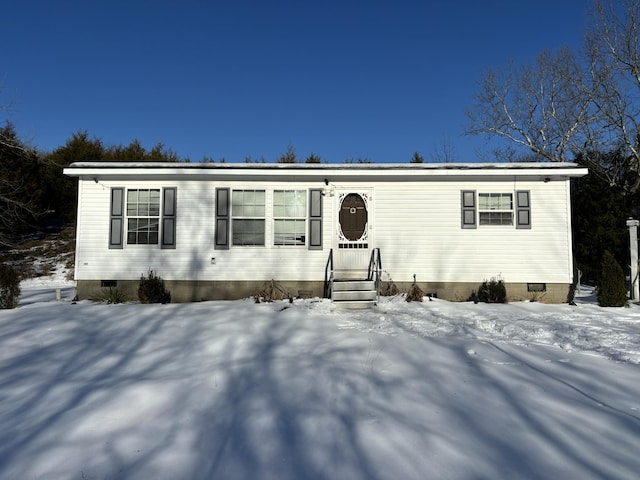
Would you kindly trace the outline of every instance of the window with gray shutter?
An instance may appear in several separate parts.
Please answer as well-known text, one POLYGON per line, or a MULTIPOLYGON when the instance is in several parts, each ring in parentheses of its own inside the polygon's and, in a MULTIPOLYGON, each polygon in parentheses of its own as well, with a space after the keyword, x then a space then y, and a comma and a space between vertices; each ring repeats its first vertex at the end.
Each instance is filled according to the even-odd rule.
POLYGON ((273 195, 273 213, 274 221, 273 244, 276 246, 302 246, 306 245, 307 233, 306 234, 307 208, 307 190, 274 190, 273 195))
POLYGON ((166 249, 176 249, 176 197, 177 191, 176 187, 163 188, 163 199, 162 222, 162 233, 161 248, 166 249))
POLYGON ((311 189, 309 193, 309 244, 308 248, 311 250, 322 250, 322 193, 323 189, 311 189))
POLYGON ((214 249, 229 249, 229 227, 230 223, 229 192, 229 188, 216 188, 216 213, 215 236, 214 249))
POLYGON ((110 213, 109 247, 111 249, 123 249, 124 219, 124 187, 111 188, 110 213))
POLYGON ((477 228, 477 224, 476 219, 477 215, 476 210, 476 192, 471 190, 463 190, 461 193, 461 227, 464 229, 473 229, 477 228))
POLYGON ((516 191, 516 229, 531 229, 531 218, 530 195, 530 191, 516 191))

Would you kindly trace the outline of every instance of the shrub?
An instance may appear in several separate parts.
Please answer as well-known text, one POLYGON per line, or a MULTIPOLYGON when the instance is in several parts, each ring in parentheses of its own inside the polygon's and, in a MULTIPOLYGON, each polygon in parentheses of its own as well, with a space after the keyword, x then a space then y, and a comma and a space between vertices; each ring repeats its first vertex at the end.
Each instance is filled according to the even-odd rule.
POLYGON ((506 289, 504 281, 500 279, 493 278, 489 281, 485 280, 478 289, 477 296, 479 301, 487 303, 506 303, 506 289))
POLYGON ((569 287, 567 295, 567 303, 571 305, 575 305, 575 297, 577 286, 575 280, 569 287))
POLYGON ((109 287, 108 289, 104 289, 99 292, 93 299, 93 301, 100 302, 104 302, 110 304, 116 304, 128 302, 130 300, 129 296, 125 294, 122 290, 116 287, 109 287))
POLYGON ((613 256, 609 251, 605 251, 602 263, 602 272, 597 296, 599 305, 603 307, 618 307, 627 305, 628 300, 624 272, 613 256))
POLYGON ((20 280, 18 275, 14 268, 5 264, 0 264, 0 309, 8 309, 17 308, 18 300, 21 290, 20 289, 20 280))
POLYGON ((154 274, 152 270, 149 270, 147 277, 141 276, 138 291, 137 291, 140 302, 144 304, 155 303, 170 303, 171 299, 170 292, 166 290, 162 278, 154 274))
POLYGON ((422 302, 425 294, 424 293, 416 283, 413 283, 410 287, 407 294, 406 299, 407 302, 418 301, 418 302, 422 302))
POLYGON ((292 301, 293 297, 288 290, 272 279, 270 282, 265 282, 261 288, 257 289, 254 295, 255 303, 270 302, 288 299, 292 301))
POLYGON ((389 278, 386 288, 382 289, 381 290, 381 294, 384 296, 395 296, 399 294, 400 292, 398 288, 391 278, 389 278))

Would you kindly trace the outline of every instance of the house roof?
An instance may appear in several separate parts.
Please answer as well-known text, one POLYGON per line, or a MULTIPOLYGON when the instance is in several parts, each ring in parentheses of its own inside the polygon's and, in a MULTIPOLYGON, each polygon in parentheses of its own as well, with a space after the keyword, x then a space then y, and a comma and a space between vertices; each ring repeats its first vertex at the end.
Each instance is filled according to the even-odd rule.
POLYGON ((362 179, 394 180, 435 178, 450 177, 538 177, 551 180, 582 176, 588 174, 588 169, 574 163, 449 163, 442 164, 430 163, 378 164, 333 164, 233 163, 170 163, 148 162, 100 162, 75 162, 63 170, 65 174, 74 177, 87 177, 94 178, 106 176, 111 177, 160 177, 182 175, 190 177, 195 176, 222 178, 264 178, 311 179, 315 177, 332 177, 362 179))

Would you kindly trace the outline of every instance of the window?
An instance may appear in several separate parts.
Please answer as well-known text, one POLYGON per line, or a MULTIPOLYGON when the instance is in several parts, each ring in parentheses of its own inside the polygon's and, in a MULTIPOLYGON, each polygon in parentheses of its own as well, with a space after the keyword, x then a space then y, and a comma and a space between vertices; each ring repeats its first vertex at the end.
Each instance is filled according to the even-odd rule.
POLYGON ((527 283, 527 291, 530 292, 546 292, 546 283, 527 283))
POLYGON ((127 244, 157 244, 159 239, 160 209, 160 189, 133 189, 127 191, 127 205, 126 209, 127 221, 127 244))
POLYGON ((232 201, 232 244, 236 246, 264 246, 265 242, 265 190, 233 190, 232 201))
POLYGON ((274 245, 305 245, 306 241, 306 198, 307 194, 305 190, 274 190, 273 205, 274 227, 274 245))
POLYGON ((164 249, 176 249, 176 217, 177 187, 168 187, 160 189, 131 189, 127 190, 123 187, 113 187, 111 191, 109 236, 109 249, 123 249, 125 243, 133 245, 159 245, 164 249))
POLYGON ((513 195, 510 193, 479 193, 478 199, 479 221, 479 225, 513 225, 513 195))

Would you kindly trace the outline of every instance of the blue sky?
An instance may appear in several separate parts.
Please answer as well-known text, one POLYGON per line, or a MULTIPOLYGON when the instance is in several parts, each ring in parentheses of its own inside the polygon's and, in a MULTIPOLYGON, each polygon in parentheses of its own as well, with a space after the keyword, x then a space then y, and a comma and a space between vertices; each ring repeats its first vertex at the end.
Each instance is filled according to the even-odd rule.
POLYGON ((291 144, 302 161, 312 152, 329 162, 366 158, 377 163, 408 162, 415 150, 428 160, 444 143, 453 147, 457 162, 478 162, 486 148, 484 137, 464 137, 467 115, 483 69, 505 66, 512 57, 518 62, 530 62, 540 51, 565 46, 580 49, 591 3, 587 0, 539 0, 532 2, 511 0, 267 1, 141 0, 13 1, 2 7, 0 78, 0 105, 13 101, 10 114, 0 113, 0 120, 11 120, 22 137, 46 152, 64 144, 75 131, 84 130, 108 144, 127 144, 136 137, 148 149, 160 141, 183 158, 200 161, 204 156, 242 163, 247 156, 272 162, 291 144))

